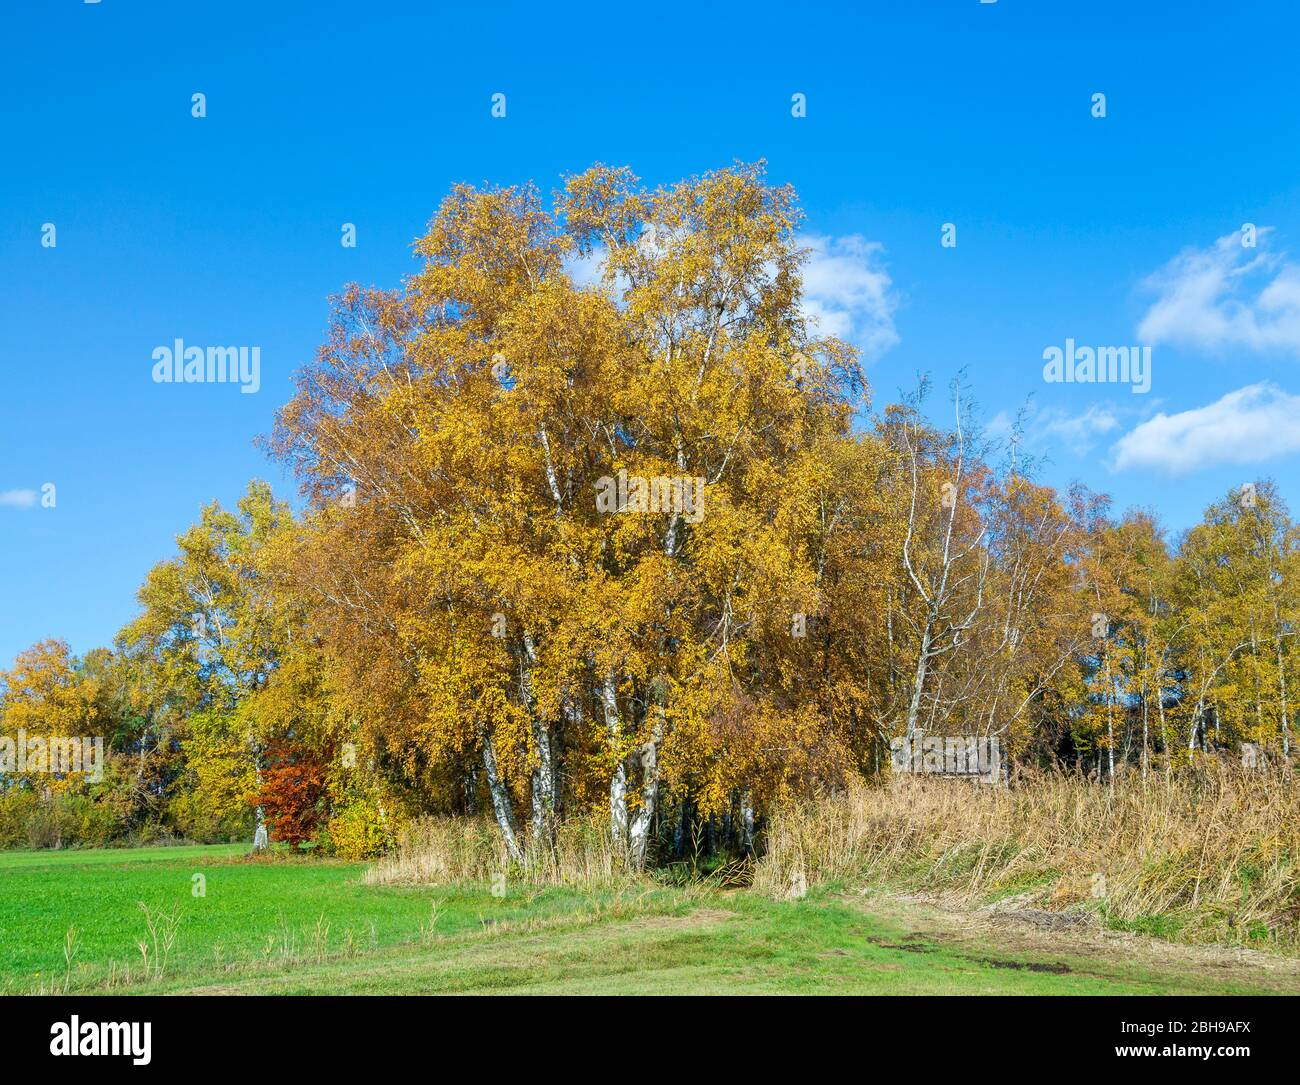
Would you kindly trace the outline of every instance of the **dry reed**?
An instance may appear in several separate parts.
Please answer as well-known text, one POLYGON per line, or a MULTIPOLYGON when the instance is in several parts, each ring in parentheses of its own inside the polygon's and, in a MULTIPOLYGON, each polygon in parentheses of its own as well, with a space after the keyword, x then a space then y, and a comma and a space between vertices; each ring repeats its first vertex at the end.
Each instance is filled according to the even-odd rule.
POLYGON ((490 882, 501 877, 546 885, 604 885, 628 880, 622 854, 601 819, 594 817, 568 819, 557 827, 553 847, 528 849, 523 865, 511 862, 494 821, 486 818, 426 817, 411 823, 400 832, 396 851, 379 859, 365 874, 366 884, 433 884, 463 881, 490 882))
POLYGON ((1110 785, 1060 773, 1026 776, 1010 789, 980 787, 954 780, 903 778, 782 809, 769 822, 765 854, 755 869, 755 888, 772 895, 789 894, 791 885, 846 881, 946 894, 973 901, 1024 894, 1025 901, 1053 910, 1082 905, 1098 907, 1108 920, 1188 940, 1269 941, 1294 947, 1300 940, 1300 793, 1291 772, 1250 772, 1214 765, 1172 778, 1126 776, 1110 785))

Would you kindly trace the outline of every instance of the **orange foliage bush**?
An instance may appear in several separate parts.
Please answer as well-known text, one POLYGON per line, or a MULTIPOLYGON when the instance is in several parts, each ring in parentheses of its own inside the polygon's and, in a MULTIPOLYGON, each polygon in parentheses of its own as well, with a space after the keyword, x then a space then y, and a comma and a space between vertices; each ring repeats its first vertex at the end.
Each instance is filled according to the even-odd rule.
POLYGON ((274 743, 267 751, 267 764, 262 771, 262 784, 252 802, 262 808, 269 824, 269 832, 272 840, 288 843, 297 848, 316 837, 327 816, 325 799, 326 793, 326 764, 307 748, 287 741, 274 743))

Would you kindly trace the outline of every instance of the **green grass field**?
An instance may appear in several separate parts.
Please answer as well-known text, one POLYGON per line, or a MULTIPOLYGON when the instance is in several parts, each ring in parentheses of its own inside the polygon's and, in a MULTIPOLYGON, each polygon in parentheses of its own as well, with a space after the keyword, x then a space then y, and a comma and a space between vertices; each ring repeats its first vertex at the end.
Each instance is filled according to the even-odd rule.
POLYGON ((1278 958, 1277 966, 1231 957, 1209 960, 1186 949, 1140 940, 1111 945, 986 929, 967 929, 927 907, 832 887, 795 902, 776 902, 751 892, 638 884, 604 890, 510 888, 499 898, 484 886, 395 888, 364 885, 364 865, 288 858, 250 861, 241 846, 0 854, 0 989, 8 993, 51 991, 373 994, 460 992, 575 993, 1212 993, 1300 991, 1296 963, 1278 958), (158 915, 175 915, 175 940, 161 975, 152 949, 147 969, 137 942, 150 941, 141 902, 158 915), (76 951, 69 966, 64 950, 71 927, 76 951), (196 873, 205 878, 205 896, 193 895, 196 873))

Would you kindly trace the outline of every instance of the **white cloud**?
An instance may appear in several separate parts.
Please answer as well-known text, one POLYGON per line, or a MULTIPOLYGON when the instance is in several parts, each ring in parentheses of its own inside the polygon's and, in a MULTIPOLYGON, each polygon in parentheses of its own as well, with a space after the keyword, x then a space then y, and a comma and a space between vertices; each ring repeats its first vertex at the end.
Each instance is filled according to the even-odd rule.
MULTIPOLYGON (((1281 255, 1242 246, 1240 232, 1220 238, 1210 248, 1185 250, 1148 279, 1145 285, 1159 295, 1138 326, 1138 336, 1152 344, 1164 342, 1215 351, 1236 346, 1254 350, 1277 349, 1300 353, 1300 265, 1288 261, 1281 255)), ((1257 230, 1257 243, 1265 246, 1272 228, 1262 227, 1257 230)))
POLYGON ((603 267, 609 251, 604 246, 596 245, 584 256, 575 252, 566 257, 563 263, 563 270, 579 289, 598 286, 602 283, 603 267))
POLYGON ((0 507, 25 508, 31 508, 36 505, 38 496, 36 491, 28 489, 0 491, 0 507))
POLYGON ((1034 431, 1043 437, 1057 439, 1075 454, 1082 454, 1090 450, 1098 438, 1116 429, 1120 424, 1116 409, 1110 405, 1092 405, 1080 414, 1072 415, 1061 409, 1045 409, 1035 418, 1034 431))
POLYGON ((1005 410, 999 410, 984 427, 984 433, 986 437, 999 440, 1009 437, 1013 433, 1014 425, 1011 415, 1005 410))
MULTIPOLYGON (((819 235, 800 235, 796 242, 809 252, 802 271, 803 295, 802 314, 818 335, 838 337, 857 346, 866 360, 874 360, 900 341, 892 318, 897 307, 890 277, 884 266, 883 245, 853 234, 836 238, 819 235)), ((564 270, 579 288, 599 286, 608 252, 600 245, 585 256, 572 255, 565 260, 564 270)), ((621 291, 626 285, 621 279, 613 285, 621 291)))
POLYGON ((898 303, 891 289, 892 281, 884 266, 882 245, 857 235, 834 238, 817 235, 802 235, 798 242, 810 252, 803 269, 804 315, 820 334, 841 338, 858 346, 868 361, 878 357, 900 341, 892 319, 898 303))
POLYGON ((1091 405, 1081 413, 1073 414, 1061 408, 1040 408, 1028 404, 1020 416, 1013 418, 1006 410, 998 412, 985 427, 985 436, 997 440, 1009 440, 1019 424, 1021 436, 1028 448, 1039 448, 1050 443, 1062 444, 1074 455, 1083 455, 1092 449, 1100 438, 1120 427, 1122 415, 1134 413, 1130 409, 1120 408, 1112 403, 1091 405))
POLYGON ((1140 424, 1113 445, 1115 468, 1153 468, 1177 475, 1215 464, 1240 464, 1260 462, 1300 450, 1300 396, 1289 395, 1271 383, 1257 383, 1229 393, 1209 405, 1169 415, 1159 413, 1140 424))

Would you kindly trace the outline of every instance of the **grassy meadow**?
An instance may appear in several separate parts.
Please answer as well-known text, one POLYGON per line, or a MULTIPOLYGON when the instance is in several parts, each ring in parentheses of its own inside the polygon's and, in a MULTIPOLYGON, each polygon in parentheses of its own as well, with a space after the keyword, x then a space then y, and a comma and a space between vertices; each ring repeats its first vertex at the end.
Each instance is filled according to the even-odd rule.
POLYGON ((346 993, 831 993, 844 994, 969 993, 1226 993, 1300 991, 1300 971, 1292 959, 1180 948, 1128 934, 1065 935, 947 913, 926 903, 868 891, 851 879, 825 880, 799 899, 784 899, 753 888, 725 888, 709 881, 674 885, 652 880, 618 880, 582 886, 500 885, 469 881, 438 885, 376 884, 364 864, 279 855, 253 860, 238 846, 0 853, 0 990, 10 994, 63 992, 346 993), (196 875, 202 875, 204 895, 195 896, 196 875))

